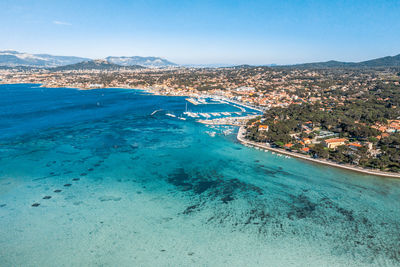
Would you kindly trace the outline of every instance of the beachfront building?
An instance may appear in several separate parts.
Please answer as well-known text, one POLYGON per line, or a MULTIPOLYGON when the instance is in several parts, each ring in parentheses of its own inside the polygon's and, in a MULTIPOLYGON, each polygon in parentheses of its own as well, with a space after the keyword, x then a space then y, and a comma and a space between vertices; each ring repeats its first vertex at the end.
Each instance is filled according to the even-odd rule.
POLYGON ((267 125, 259 125, 258 130, 259 131, 263 131, 268 132, 269 128, 269 126, 267 125))
POLYGON ((288 143, 284 145, 284 148, 286 149, 290 149, 294 146, 293 145, 292 143, 288 143))
POLYGON ((345 138, 330 138, 332 139, 327 139, 323 141, 323 144, 324 146, 329 148, 330 149, 336 149, 338 146, 345 145, 345 144, 348 140, 345 138))

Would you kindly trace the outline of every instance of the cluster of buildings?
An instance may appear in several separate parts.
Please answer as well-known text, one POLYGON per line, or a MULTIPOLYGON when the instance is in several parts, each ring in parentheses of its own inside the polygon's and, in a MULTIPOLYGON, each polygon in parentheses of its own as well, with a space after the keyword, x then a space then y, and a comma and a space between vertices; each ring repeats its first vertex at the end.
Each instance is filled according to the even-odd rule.
POLYGON ((375 87, 377 83, 387 80, 392 74, 384 71, 358 70, 318 70, 262 67, 245 67, 217 68, 186 68, 119 70, 80 70, 54 71, 43 69, 0 69, 0 83, 39 83, 47 87, 70 87, 88 89, 112 87, 117 88, 131 88, 146 89, 156 94, 180 96, 190 96, 197 97, 205 94, 219 96, 232 100, 263 108, 284 107, 292 104, 313 103, 317 102, 322 103, 327 111, 338 105, 343 105, 345 101, 349 101, 362 98, 363 94, 375 87))
POLYGON ((400 120, 389 120, 386 125, 380 122, 378 122, 374 125, 370 127, 377 129, 382 133, 377 137, 378 139, 389 136, 390 134, 400 132, 400 120))
MULTIPOLYGON (((317 144, 322 144, 326 149, 336 150, 340 146, 346 146, 354 150, 361 149, 359 148, 365 147, 372 152, 373 150, 373 143, 365 141, 361 142, 357 141, 350 141, 346 138, 339 138, 337 134, 333 132, 327 131, 323 131, 318 127, 313 127, 313 124, 310 120, 302 125, 302 133, 293 133, 289 135, 292 139, 292 142, 284 144, 283 147, 288 150, 297 150, 303 153, 309 153, 312 147, 317 144), (303 133, 307 134, 314 133, 314 138, 305 137, 301 137, 303 133)), ((264 133, 267 135, 269 131, 269 125, 262 124, 260 120, 253 122, 253 126, 258 124, 258 132, 264 133)))

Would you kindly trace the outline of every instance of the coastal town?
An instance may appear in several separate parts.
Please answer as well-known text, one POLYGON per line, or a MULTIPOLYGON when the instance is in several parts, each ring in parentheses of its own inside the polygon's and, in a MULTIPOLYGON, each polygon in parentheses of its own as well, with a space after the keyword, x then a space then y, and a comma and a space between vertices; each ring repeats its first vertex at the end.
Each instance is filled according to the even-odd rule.
MULTIPOLYGON (((399 76, 396 69, 313 69, 279 68, 239 66, 226 68, 193 68, 171 67, 163 69, 155 69, 147 68, 132 70, 76 70, 56 71, 49 69, 32 68, 28 69, 22 68, 6 68, 0 69, 0 83, 37 83, 47 87, 69 87, 85 89, 108 88, 133 88, 146 89, 154 93, 165 95, 186 96, 200 96, 204 94, 217 95, 261 107, 285 107, 293 104, 312 103, 321 102, 328 110, 333 102, 343 106, 345 100, 366 99, 366 93, 381 83, 388 85, 400 86, 399 76)), ((390 99, 385 99, 386 103, 390 99)))
POLYGON ((400 0, 318 1, 235 0, 231 1, 105 0, 0 0, 0 267, 108 266, 129 267, 133 266, 290 267, 400 267, 400 0))
POLYGON ((398 151, 400 143, 400 70, 396 68, 361 68, 353 69, 339 68, 325 69, 278 67, 237 66, 221 68, 188 68, 180 67, 109 70, 88 69, 84 70, 58 70, 34 68, 0 68, 0 83, 36 83, 46 87, 67 87, 83 89, 116 88, 130 88, 143 89, 154 94, 172 96, 185 96, 193 104, 202 104, 203 99, 211 97, 258 110, 265 114, 257 116, 213 118, 209 119, 210 115, 198 121, 204 124, 246 126, 247 130, 246 139, 274 147, 308 156, 314 159, 320 158, 341 164, 348 164, 365 168, 377 169, 384 172, 400 172, 400 157, 398 151))

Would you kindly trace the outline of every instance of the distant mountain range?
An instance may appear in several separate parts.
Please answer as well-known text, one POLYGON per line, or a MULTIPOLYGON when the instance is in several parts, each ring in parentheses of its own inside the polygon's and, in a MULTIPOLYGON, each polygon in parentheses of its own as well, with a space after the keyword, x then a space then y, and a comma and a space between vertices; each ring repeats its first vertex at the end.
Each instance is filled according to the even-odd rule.
POLYGON ((123 66, 108 62, 109 61, 102 59, 104 60, 93 60, 85 61, 77 63, 64 66, 54 67, 56 68, 50 68, 50 70, 55 71, 59 71, 78 70, 114 70, 131 69, 129 70, 136 69, 142 69, 146 67, 135 65, 123 66))
POLYGON ((41 67, 53 67, 71 64, 73 64, 84 61, 91 60, 87 58, 75 57, 71 56, 56 56, 45 54, 34 54, 22 53, 15 51, 7 50, 5 51, 0 51, 0 66, 7 66, 11 67, 18 66, 41 67))
POLYGON ((128 57, 123 56, 121 57, 107 57, 106 60, 111 63, 117 64, 123 66, 128 66, 139 65, 149 67, 163 67, 176 66, 178 65, 174 63, 162 58, 156 57, 142 57, 138 56, 128 57))
POLYGON ((388 56, 370 60, 359 62, 343 62, 331 60, 331 61, 311 63, 298 64, 294 65, 282 66, 283 67, 306 68, 365 68, 388 67, 400 67, 400 54, 395 56, 388 56))
MULTIPOLYGON (((134 56, 130 57, 124 56, 119 57, 111 56, 101 60, 94 60, 87 58, 68 56, 56 56, 45 54, 35 54, 23 53, 10 50, 0 51, 0 68, 14 67, 25 68, 53 68, 57 70, 88 69, 92 68, 94 69, 115 70, 123 68, 128 69, 136 69, 141 66, 145 67, 154 68, 178 66, 178 65, 165 59, 158 57, 146 57, 134 56)), ((390 56, 359 62, 344 62, 331 60, 331 61, 278 66, 274 64, 264 66, 283 68, 365 68, 388 67, 400 67, 400 54, 395 56, 390 56)), ((200 65, 196 67, 223 67, 223 65, 200 65)), ((242 67, 252 67, 249 65, 243 65, 239 66, 235 66, 235 68, 242 67)), ((228 63, 225 67, 229 67, 228 63)))
MULTIPOLYGON (((17 51, 7 50, 4 51, 0 51, 0 66, 13 67, 19 66, 30 67, 38 67, 45 68, 58 67, 63 66, 70 65, 82 62, 88 62, 93 59, 87 58, 68 56, 56 56, 45 54, 36 54, 22 53, 17 51)), ((178 65, 165 59, 158 57, 146 57, 135 56, 131 57, 108 57, 104 60, 110 63, 126 67, 130 66, 134 67, 138 65, 146 67, 165 67, 176 66, 178 65)))

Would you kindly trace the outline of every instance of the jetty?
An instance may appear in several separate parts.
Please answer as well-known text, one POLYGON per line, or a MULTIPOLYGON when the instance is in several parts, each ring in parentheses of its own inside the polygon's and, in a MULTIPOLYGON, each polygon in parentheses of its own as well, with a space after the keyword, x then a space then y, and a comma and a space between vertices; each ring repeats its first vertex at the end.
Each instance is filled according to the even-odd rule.
POLYGON ((162 111, 162 109, 158 109, 160 110, 156 110, 151 113, 151 116, 155 115, 157 112, 162 111))
POLYGON ((223 125, 238 126, 242 126, 246 125, 247 121, 256 117, 258 116, 256 115, 249 115, 251 116, 237 117, 229 117, 219 118, 208 120, 197 120, 197 122, 208 125, 223 125))

